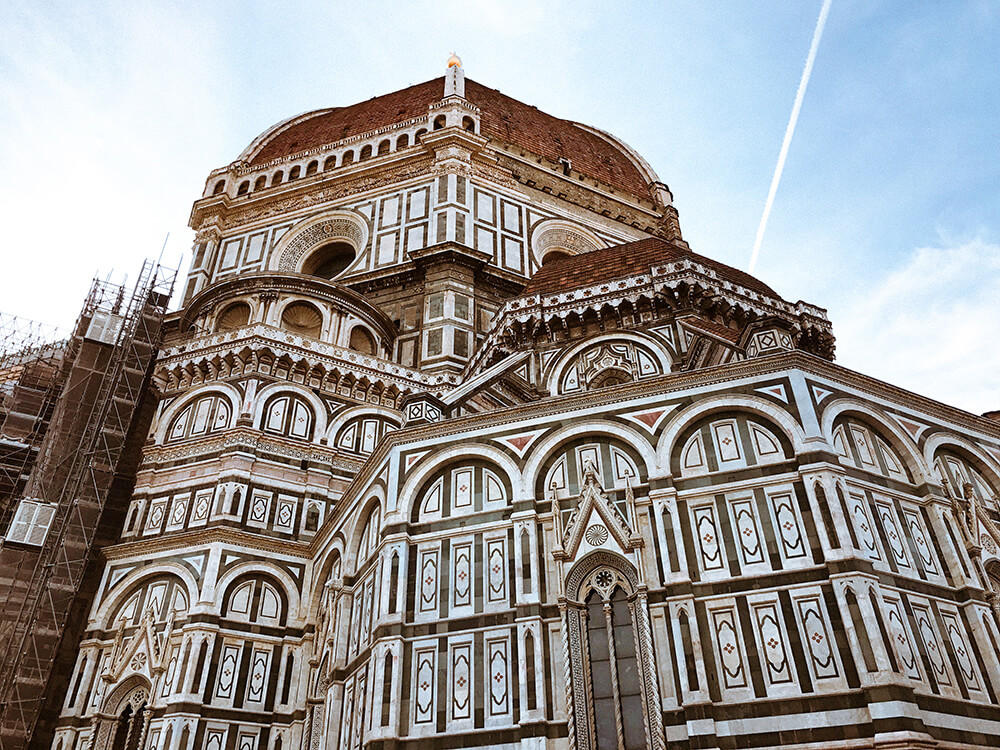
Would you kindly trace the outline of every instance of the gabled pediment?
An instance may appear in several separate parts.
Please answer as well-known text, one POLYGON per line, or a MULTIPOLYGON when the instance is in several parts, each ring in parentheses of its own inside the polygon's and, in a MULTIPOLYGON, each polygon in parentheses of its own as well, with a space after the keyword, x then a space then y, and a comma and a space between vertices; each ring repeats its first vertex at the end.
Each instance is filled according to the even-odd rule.
POLYGON ((566 523, 562 539, 562 545, 566 559, 575 558, 584 540, 588 548, 617 548, 622 554, 641 545, 641 540, 630 526, 625 518, 604 491, 599 482, 595 467, 589 461, 584 470, 584 485, 579 498, 577 506, 572 512, 566 523))

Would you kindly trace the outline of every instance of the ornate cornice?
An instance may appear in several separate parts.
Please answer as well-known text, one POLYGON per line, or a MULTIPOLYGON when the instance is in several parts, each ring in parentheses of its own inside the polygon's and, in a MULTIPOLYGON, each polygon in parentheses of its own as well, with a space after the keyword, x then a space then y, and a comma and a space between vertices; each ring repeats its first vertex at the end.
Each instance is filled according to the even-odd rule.
POLYGON ((175 555, 215 544, 224 544, 230 547, 238 547, 273 554, 298 558, 307 561, 311 555, 312 543, 281 538, 275 538, 249 532, 245 530, 223 526, 213 527, 209 526, 200 529, 171 533, 153 538, 124 542, 102 548, 102 554, 109 561, 133 558, 145 558, 154 555, 171 554, 175 555))
POLYGON ((156 375, 166 390, 174 390, 198 382, 207 382, 246 373, 243 353, 249 351, 252 355, 268 349, 276 358, 287 357, 293 362, 288 372, 321 368, 324 372, 346 371, 370 381, 395 385, 402 392, 421 390, 445 391, 459 383, 456 375, 427 373, 331 344, 302 337, 269 325, 256 324, 239 329, 204 336, 164 349, 157 363, 156 375), (232 356, 236 361, 229 366, 224 360, 232 356))
MULTIPOLYGON (((394 431, 384 438, 359 471, 334 510, 335 515, 350 507, 381 469, 383 463, 393 450, 416 442, 433 438, 441 442, 455 434, 528 422, 556 416, 563 420, 572 419, 575 411, 606 408, 617 413, 624 402, 649 397, 662 397, 692 389, 723 385, 736 380, 760 379, 776 374, 796 370, 839 383, 862 394, 896 404, 902 410, 918 413, 1000 440, 1000 423, 941 403, 845 368, 823 359, 800 351, 792 351, 688 372, 674 373, 631 383, 513 406, 486 413, 444 420, 431 424, 394 431)), ((319 550, 335 529, 334 517, 329 517, 312 543, 319 550)))
POLYGON ((145 446, 139 472, 155 469, 160 465, 193 457, 211 455, 233 449, 244 449, 254 452, 267 452, 299 460, 306 460, 328 465, 345 473, 355 474, 364 463, 363 459, 346 458, 336 449, 310 443, 295 443, 271 437, 250 428, 238 427, 217 435, 176 444, 145 446))

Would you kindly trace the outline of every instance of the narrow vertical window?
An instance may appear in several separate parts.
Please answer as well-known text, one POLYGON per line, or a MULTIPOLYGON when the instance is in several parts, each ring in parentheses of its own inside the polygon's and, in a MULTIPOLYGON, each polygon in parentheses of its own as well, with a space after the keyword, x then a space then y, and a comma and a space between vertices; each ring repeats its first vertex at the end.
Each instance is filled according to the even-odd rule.
POLYGON ((529 536, 526 530, 522 530, 520 538, 521 550, 522 574, 522 593, 527 594, 531 593, 532 589, 530 542, 529 536))
POLYGON ((819 483, 815 483, 814 488, 822 520, 825 528, 828 541, 832 549, 840 549, 840 544, 834 521, 824 489, 819 483))
POLYGON ((847 589, 845 596, 849 612, 858 640, 866 670, 870 672, 878 671, 868 633, 862 617, 856 595, 854 594, 853 590, 847 589))
POLYGON ((382 704, 381 717, 381 726, 385 727, 389 726, 391 703, 393 699, 392 688, 392 669, 393 659, 391 654, 387 653, 384 659, 383 670, 382 704))
POLYGON ((597 746, 598 750, 618 750, 617 724, 614 688, 612 681, 612 668, 609 636, 603 601, 597 592, 591 592, 587 599, 587 642, 590 660, 592 689, 597 746))
POLYGON ((530 630, 525 634, 525 658, 526 674, 527 710, 533 710, 537 709, 537 692, 535 662, 535 649, 534 638, 530 630))
POLYGON ((681 636, 685 658, 685 663, 688 680, 688 687, 690 691, 697 691, 699 688, 698 676, 694 657, 689 618, 687 612, 683 609, 679 611, 679 617, 681 636))
POLYGON ((285 671, 282 692, 282 697, 281 701, 283 704, 287 704, 289 700, 294 664, 294 657, 290 652, 286 659, 285 671))
POLYGON ((877 598, 873 589, 869 589, 869 595, 870 603, 873 609, 882 639, 893 671, 900 672, 893 647, 885 624, 877 598))
POLYGON ((392 615, 397 611, 397 603, 399 592, 397 591, 399 583, 399 556, 397 552, 393 552, 390 567, 389 596, 388 611, 392 615))

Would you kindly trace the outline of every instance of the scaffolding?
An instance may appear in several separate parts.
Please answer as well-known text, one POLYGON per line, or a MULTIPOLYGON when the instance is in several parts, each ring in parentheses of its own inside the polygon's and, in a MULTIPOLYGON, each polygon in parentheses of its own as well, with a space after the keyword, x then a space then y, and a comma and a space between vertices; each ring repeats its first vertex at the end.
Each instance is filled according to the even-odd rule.
POLYGON ((62 361, 67 341, 55 328, 0 312, 0 529, 7 529, 16 500, 22 495, 62 383, 62 361))
POLYGON ((176 273, 147 260, 133 289, 95 279, 72 335, 63 343, 45 341, 40 328, 8 322, 6 340, 0 341, 0 383, 5 405, 0 435, 9 423, 27 451, 21 464, 11 460, 10 495, 2 501, 7 522, 18 503, 43 503, 51 514, 47 531, 35 547, 5 541, 0 548, 0 749, 26 748, 38 721, 67 622, 96 549, 94 543, 113 483, 123 466, 122 458, 147 393, 176 273))

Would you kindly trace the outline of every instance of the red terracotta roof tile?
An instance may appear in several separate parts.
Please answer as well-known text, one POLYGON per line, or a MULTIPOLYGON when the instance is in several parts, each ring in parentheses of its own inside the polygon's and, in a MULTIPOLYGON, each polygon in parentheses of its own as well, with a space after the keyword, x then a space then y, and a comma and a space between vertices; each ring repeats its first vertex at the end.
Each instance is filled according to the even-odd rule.
MULTIPOLYGON (((555 164, 562 158, 569 159, 573 170, 623 192, 648 199, 649 191, 645 178, 629 157, 620 149, 603 138, 565 120, 555 117, 468 79, 465 85, 466 99, 481 109, 481 134, 541 157, 555 164)), ((278 158, 427 114, 429 106, 443 99, 444 79, 439 78, 349 106, 323 110, 279 132, 263 144, 251 160, 251 164, 258 165, 278 158)))
POLYGON ((757 292, 774 297, 779 297, 772 289, 751 275, 658 238, 650 238, 601 249, 584 254, 554 259, 545 264, 529 281, 522 294, 552 294, 615 279, 649 272, 652 265, 686 259, 690 259, 714 270, 723 278, 757 292))

